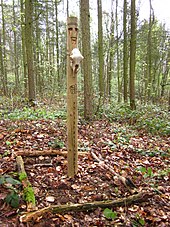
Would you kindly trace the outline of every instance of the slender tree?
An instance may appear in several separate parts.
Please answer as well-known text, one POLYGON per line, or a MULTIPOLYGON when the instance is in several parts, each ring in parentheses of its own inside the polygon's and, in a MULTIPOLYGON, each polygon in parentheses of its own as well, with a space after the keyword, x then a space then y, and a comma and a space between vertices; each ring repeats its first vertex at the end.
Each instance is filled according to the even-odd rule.
POLYGON ((18 57, 17 42, 17 35, 16 24, 16 20, 15 5, 15 1, 13 0, 13 26, 14 42, 14 65, 15 71, 14 69, 15 75, 15 91, 18 92, 19 90, 19 74, 18 67, 19 69, 18 57))
POLYGON ((59 56, 60 58, 59 53, 59 29, 58 14, 58 0, 55 0, 55 24, 56 40, 56 53, 57 69, 57 77, 58 87, 62 86, 59 84, 61 83, 60 78, 59 63, 59 59, 60 61, 59 56))
POLYGON ((149 25, 148 37, 147 44, 147 63, 146 65, 148 74, 147 72, 147 86, 146 86, 148 101, 149 101, 151 94, 152 88, 151 90, 152 84, 152 28, 154 20, 154 16, 152 14, 153 10, 152 6, 152 2, 153 1, 149 0, 150 8, 149 25))
POLYGON ((101 102, 103 98, 104 92, 104 61, 103 44, 103 33, 102 16, 102 2, 101 0, 97 0, 98 16, 98 49, 99 65, 99 93, 100 97, 99 106, 100 109, 101 102))
POLYGON ((3 93, 5 96, 6 92, 6 85, 4 79, 4 66, 3 55, 2 40, 1 29, 0 31, 0 78, 2 86, 3 93))
POLYGON ((21 14, 20 12, 21 16, 20 14, 21 20, 21 37, 22 53, 22 59, 23 67, 24 83, 24 93, 25 97, 27 97, 28 89, 28 82, 27 73, 26 58, 26 54, 25 39, 25 18, 24 5, 23 0, 20 0, 20 10, 21 14))
POLYGON ((121 100, 121 88, 120 73, 120 58, 119 54, 120 56, 119 45, 119 28, 118 24, 119 26, 118 22, 119 24, 118 19, 118 0, 116 0, 116 11, 115 15, 116 19, 116 37, 117 35, 116 44, 116 53, 117 69, 117 73, 118 89, 118 102, 122 101, 121 100))
POLYGON ((109 48, 108 52, 109 51, 108 59, 107 76, 107 81, 106 92, 107 96, 109 99, 110 101, 111 95, 111 82, 113 74, 113 70, 114 64, 113 66, 114 60, 114 40, 115 42, 114 37, 114 26, 115 28, 114 19, 114 12, 113 7, 114 9, 113 4, 114 0, 112 0, 111 3, 111 16, 110 20, 111 18, 110 31, 109 44, 109 48))
POLYGON ((135 0, 131 0, 131 31, 130 48, 130 106, 132 110, 136 109, 135 100, 135 65, 136 61, 135 57, 136 53, 136 13, 135 0))
POLYGON ((8 81, 7 74, 7 61, 6 46, 6 30, 5 21, 4 6, 3 0, 1 0, 1 7, 2 19, 1 17, 2 21, 2 42, 1 40, 2 45, 2 49, 3 63, 3 73, 2 77, 3 76, 4 85, 3 87, 5 97, 8 93, 8 89, 7 85, 8 81))
POLYGON ((84 115, 85 119, 91 119, 93 115, 93 106, 92 87, 92 65, 91 54, 90 35, 90 21, 89 4, 89 0, 81 0, 80 3, 80 15, 81 21, 82 41, 82 53, 84 57, 83 61, 83 65, 84 85, 84 115))
POLYGON ((128 79, 128 51, 127 34, 127 0, 124 0, 123 15, 123 32, 124 36, 123 45, 123 75, 124 81, 123 79, 124 83, 124 102, 126 103, 128 99, 127 87, 128 79))
POLYGON ((34 102, 36 97, 35 92, 35 83, 34 74, 33 57, 33 52, 32 31, 32 25, 33 21, 32 14, 32 0, 25 0, 25 39, 26 49, 27 59, 28 77, 28 87, 29 91, 28 96, 29 96, 29 100, 31 103, 34 102))

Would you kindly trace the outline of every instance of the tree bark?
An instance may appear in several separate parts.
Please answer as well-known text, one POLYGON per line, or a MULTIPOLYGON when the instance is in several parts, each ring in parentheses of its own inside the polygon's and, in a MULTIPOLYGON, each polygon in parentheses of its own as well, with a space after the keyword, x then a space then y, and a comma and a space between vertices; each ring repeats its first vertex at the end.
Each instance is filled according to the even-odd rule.
POLYGON ((100 95, 99 100, 99 108, 97 109, 100 109, 102 104, 103 104, 104 88, 104 61, 103 44, 103 32, 102 15, 102 2, 101 0, 97 0, 98 17, 98 50, 99 66, 99 97, 100 95))
POLYGON ((1 0, 1 9, 2 19, 1 17, 2 21, 2 36, 1 40, 2 46, 1 50, 2 50, 3 63, 1 65, 3 64, 2 73, 3 71, 3 92, 6 97, 8 94, 8 90, 7 83, 8 85, 7 70, 7 63, 6 48, 6 35, 5 20, 4 9, 4 5, 3 0, 1 0))
POLYGON ((22 59, 23 67, 24 83, 24 92, 25 98, 27 97, 28 93, 28 83, 27 72, 26 57, 26 53, 25 38, 25 26, 24 11, 24 5, 23 0, 20 0, 21 10, 21 35, 22 51, 22 59))
POLYGON ((131 0, 131 32, 130 49, 130 106, 132 110, 134 110, 136 109, 135 100, 135 68, 136 58, 135 60, 136 52, 136 13, 135 0, 131 0))
POLYGON ((124 0, 123 17, 123 31, 124 35, 123 50, 123 70, 124 86, 124 102, 127 103, 128 97, 127 92, 128 76, 128 52, 127 35, 127 0, 124 0))
POLYGON ((84 82, 84 118, 87 120, 91 119, 93 116, 93 110, 92 83, 92 68, 91 47, 90 42, 91 44, 90 37, 90 21, 89 4, 89 0, 81 0, 80 3, 80 15, 81 21, 82 41, 82 54, 84 57, 83 63, 82 64, 83 68, 84 82))
POLYGON ((32 15, 32 0, 25 0, 25 36, 26 49, 27 59, 28 77, 28 82, 29 96, 29 100, 32 105, 35 100, 35 83, 34 74, 33 57, 33 50, 32 33, 32 24, 33 20, 32 15))
POLYGON ((14 40, 14 63, 15 79, 15 94, 20 93, 19 88, 19 70, 18 72, 19 66, 18 59, 17 44, 17 40, 16 25, 16 20, 15 5, 15 1, 13 0, 13 22, 14 30, 13 28, 14 40))

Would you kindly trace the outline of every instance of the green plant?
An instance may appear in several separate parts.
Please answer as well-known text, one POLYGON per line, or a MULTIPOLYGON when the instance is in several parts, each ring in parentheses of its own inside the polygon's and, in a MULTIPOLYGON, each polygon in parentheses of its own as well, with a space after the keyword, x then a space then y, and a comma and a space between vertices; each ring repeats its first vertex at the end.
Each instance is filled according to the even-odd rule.
POLYGON ((141 218, 139 214, 136 214, 136 216, 135 220, 132 221, 132 226, 134 227, 138 227, 145 226, 145 220, 142 218, 141 218))
POLYGON ((9 188, 10 193, 6 196, 5 201, 13 207, 16 208, 19 206, 19 198, 18 191, 16 187, 18 184, 18 186, 21 185, 20 181, 17 180, 12 177, 13 176, 7 175, 1 175, 0 178, 0 185, 4 185, 8 190, 9 188))
POLYGON ((154 176, 153 172, 151 167, 145 168, 146 167, 141 167, 137 169, 139 170, 138 171, 142 172, 144 174, 144 178, 150 177, 150 178, 154 176))
POLYGON ((64 146, 64 142, 58 139, 55 139, 55 140, 50 143, 52 144, 48 144, 52 146, 52 148, 57 149, 63 148, 64 146))
POLYGON ((17 192, 13 190, 12 190, 10 194, 9 193, 5 199, 5 201, 9 204, 14 208, 20 207, 19 206, 19 196, 17 192))
POLYGON ((110 219, 115 220, 113 219, 117 218, 117 212, 113 212, 111 209, 107 208, 103 211, 104 216, 108 219, 110 219))
POLYGON ((13 176, 7 175, 1 175, 0 178, 0 185, 5 184, 10 184, 15 186, 16 185, 21 185, 20 181, 17 180, 12 177, 13 176))

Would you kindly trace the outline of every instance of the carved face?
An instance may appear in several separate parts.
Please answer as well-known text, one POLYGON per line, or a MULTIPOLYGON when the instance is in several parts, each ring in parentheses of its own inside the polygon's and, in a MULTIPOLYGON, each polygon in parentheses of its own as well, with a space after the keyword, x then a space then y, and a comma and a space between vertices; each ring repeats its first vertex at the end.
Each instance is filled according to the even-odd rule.
POLYGON ((76 46, 77 41, 78 37, 78 29, 75 24, 70 24, 68 28, 69 37, 71 38, 72 45, 75 46, 76 46))

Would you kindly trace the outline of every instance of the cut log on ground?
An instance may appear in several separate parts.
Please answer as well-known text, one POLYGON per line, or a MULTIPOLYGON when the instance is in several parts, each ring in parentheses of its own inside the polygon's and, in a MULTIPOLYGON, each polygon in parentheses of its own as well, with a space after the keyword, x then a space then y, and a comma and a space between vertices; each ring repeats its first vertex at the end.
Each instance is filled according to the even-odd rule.
MULTIPOLYGON (((20 151, 16 151, 14 154, 17 156, 29 156, 27 157, 31 156, 29 157, 33 156, 32 157, 36 156, 34 157, 39 156, 50 156, 61 155, 65 157, 67 157, 67 151, 55 150, 18 150, 20 151)), ((89 154, 86 152, 78 152, 78 156, 79 155, 83 156, 89 154)))
POLYGON ((57 213, 63 213, 71 211, 90 211, 95 209, 99 207, 102 208, 111 208, 121 206, 127 206, 133 204, 139 203, 149 200, 147 199, 151 197, 155 194, 152 192, 150 192, 144 191, 137 194, 129 196, 129 197, 118 199, 114 201, 114 200, 101 201, 97 201, 89 203, 81 204, 73 204, 59 205, 55 205, 43 208, 36 211, 24 214, 21 216, 20 217, 20 222, 24 223, 32 220, 36 221, 35 220, 41 217, 46 213, 48 212, 57 213))
POLYGON ((35 203, 35 198, 33 189, 31 185, 31 184, 28 179, 27 174, 24 167, 24 162, 21 156, 17 156, 16 159, 17 166, 19 174, 19 178, 22 183, 23 187, 23 195, 25 202, 26 200, 27 206, 27 210, 28 212, 33 211, 37 209, 35 203))

